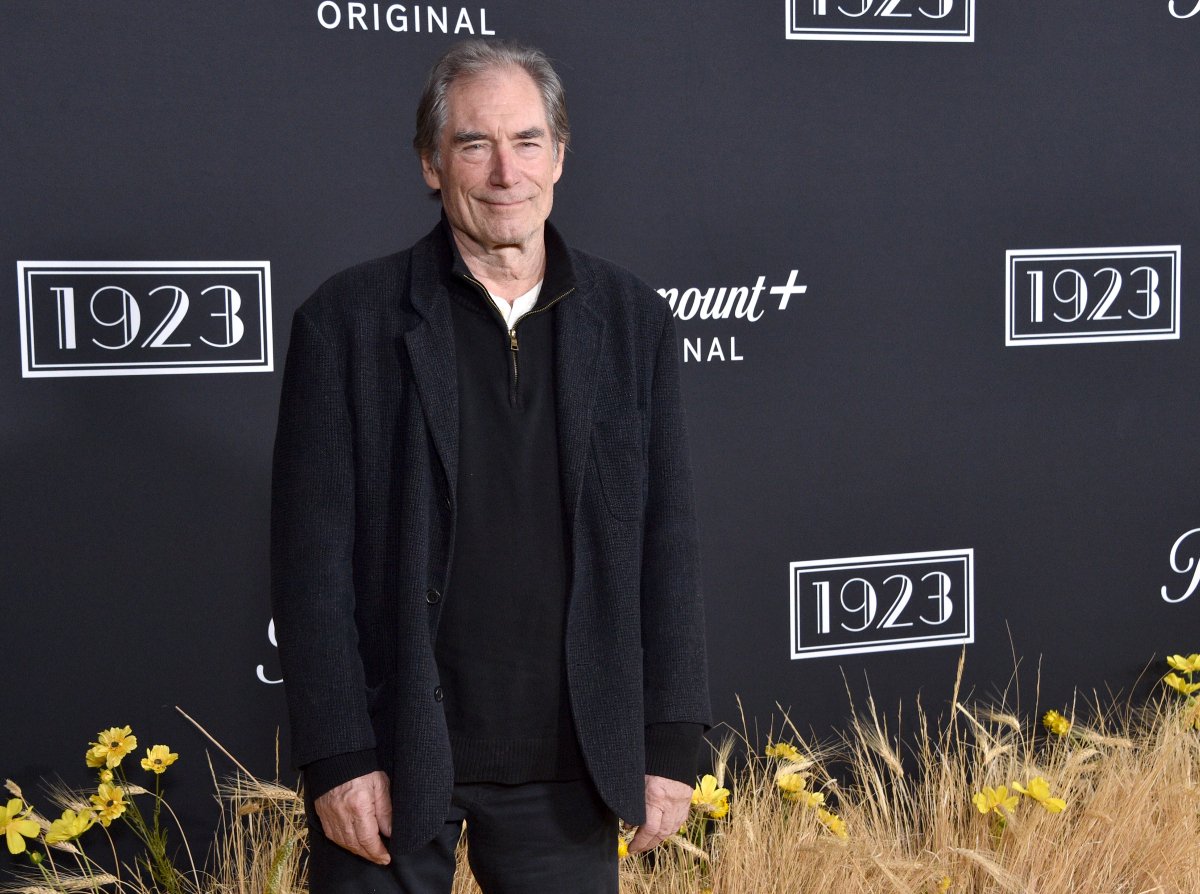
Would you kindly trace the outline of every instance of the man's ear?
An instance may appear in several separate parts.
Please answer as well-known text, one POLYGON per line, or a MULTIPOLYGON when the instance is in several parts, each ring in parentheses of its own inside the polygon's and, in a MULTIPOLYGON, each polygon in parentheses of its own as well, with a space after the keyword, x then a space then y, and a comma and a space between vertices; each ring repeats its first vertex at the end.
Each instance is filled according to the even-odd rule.
POLYGON ((566 143, 561 141, 557 144, 555 156, 555 164, 553 178, 553 182, 556 184, 562 175, 565 156, 566 143))
POLYGON ((432 163, 430 156, 422 154, 421 158, 422 174, 427 185, 431 189, 436 190, 440 190, 440 177, 439 173, 432 163))

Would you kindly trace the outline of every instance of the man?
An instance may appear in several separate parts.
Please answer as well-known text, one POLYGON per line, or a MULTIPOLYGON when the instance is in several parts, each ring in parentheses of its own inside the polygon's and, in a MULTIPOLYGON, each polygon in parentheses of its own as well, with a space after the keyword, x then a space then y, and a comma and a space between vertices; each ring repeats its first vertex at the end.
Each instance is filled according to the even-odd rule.
POLYGON ((629 846, 644 851, 678 829, 686 817, 701 735, 709 722, 696 540, 673 328, 667 303, 627 271, 566 246, 548 219, 569 136, 561 82, 539 50, 475 40, 453 46, 433 68, 419 107, 415 142, 426 183, 440 196, 444 217, 429 235, 406 251, 352 268, 330 279, 295 313, 284 381, 273 474, 272 595, 292 728, 294 761, 303 769, 310 804, 312 892, 449 892, 464 820, 472 869, 484 892, 616 892, 616 817, 640 826, 629 846))

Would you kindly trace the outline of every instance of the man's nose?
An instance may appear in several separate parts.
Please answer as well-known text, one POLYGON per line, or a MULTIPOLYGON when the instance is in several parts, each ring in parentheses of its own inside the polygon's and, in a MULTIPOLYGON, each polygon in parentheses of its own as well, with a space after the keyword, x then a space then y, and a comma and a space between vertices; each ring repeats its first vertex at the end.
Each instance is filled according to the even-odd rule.
POLYGON ((502 143, 497 145, 492 154, 489 181, 494 187, 506 188, 515 184, 518 176, 515 157, 511 148, 502 143))

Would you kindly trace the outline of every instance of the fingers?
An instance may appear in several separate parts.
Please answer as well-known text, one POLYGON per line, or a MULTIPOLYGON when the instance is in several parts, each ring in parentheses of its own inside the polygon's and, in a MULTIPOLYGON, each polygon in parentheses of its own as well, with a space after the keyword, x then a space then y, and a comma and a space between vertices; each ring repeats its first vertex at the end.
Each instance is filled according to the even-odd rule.
POLYGON ((629 852, 636 853, 651 849, 681 828, 686 819, 690 804, 691 788, 688 784, 656 776, 646 775, 646 819, 628 845, 629 852))
POLYGON ((353 779, 334 788, 314 800, 314 807, 326 837, 338 846, 380 865, 390 864, 390 856, 381 836, 391 834, 391 812, 386 773, 377 772, 353 779))
POLYGON ((627 846, 630 853, 639 853, 647 851, 661 843, 669 834, 664 828, 662 822, 662 812, 656 808, 648 808, 645 822, 638 828, 636 833, 627 846))
POLYGON ((379 832, 382 836, 391 838, 392 833, 392 804, 390 794, 386 786, 379 786, 376 791, 375 810, 379 832))
POLYGON ((636 833, 629 843, 628 848, 631 853, 639 853, 650 850, 660 844, 669 836, 679 831, 686 818, 686 813, 669 815, 655 808, 648 808, 646 822, 638 828, 636 833))

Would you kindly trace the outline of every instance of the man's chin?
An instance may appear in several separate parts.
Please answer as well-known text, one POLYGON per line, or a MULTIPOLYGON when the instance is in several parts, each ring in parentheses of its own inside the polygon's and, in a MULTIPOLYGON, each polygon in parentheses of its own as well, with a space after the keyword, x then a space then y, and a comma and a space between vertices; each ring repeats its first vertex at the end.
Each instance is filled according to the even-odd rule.
POLYGON ((523 249, 533 241, 540 234, 542 229, 541 225, 530 228, 529 224, 522 226, 500 227, 491 228, 486 234, 488 242, 492 250, 499 250, 511 248, 523 249))

